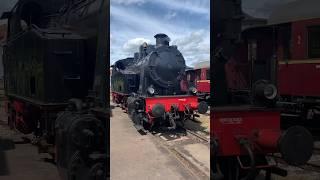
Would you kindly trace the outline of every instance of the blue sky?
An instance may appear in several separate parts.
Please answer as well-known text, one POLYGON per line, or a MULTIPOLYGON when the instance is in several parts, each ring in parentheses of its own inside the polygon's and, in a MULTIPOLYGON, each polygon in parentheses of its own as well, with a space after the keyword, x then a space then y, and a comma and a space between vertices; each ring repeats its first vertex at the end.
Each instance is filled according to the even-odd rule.
POLYGON ((170 44, 179 46, 177 47, 183 54, 187 64, 192 66, 194 62, 203 61, 208 61, 210 56, 210 4, 210 0, 111 0, 111 15, 110 19, 111 23, 110 27, 111 31, 111 59, 111 65, 117 60, 128 57, 132 57, 134 52, 138 51, 138 47, 144 42, 151 44, 155 44, 154 35, 158 33, 166 33, 171 39, 170 44))

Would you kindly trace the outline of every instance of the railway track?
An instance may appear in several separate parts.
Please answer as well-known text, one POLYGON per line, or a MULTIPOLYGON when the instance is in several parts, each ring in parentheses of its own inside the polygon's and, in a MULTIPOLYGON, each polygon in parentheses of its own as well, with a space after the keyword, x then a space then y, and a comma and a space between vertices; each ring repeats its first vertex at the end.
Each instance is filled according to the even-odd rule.
POLYGON ((201 141, 205 143, 209 143, 210 139, 196 132, 192 131, 188 129, 186 129, 187 134, 191 136, 193 136, 201 141))
POLYGON ((315 147, 314 150, 313 156, 309 162, 305 165, 300 168, 302 168, 306 170, 308 170, 318 172, 320 173, 320 147, 315 147))
MULTIPOLYGON (((210 175, 198 166, 197 163, 192 160, 185 155, 180 149, 181 145, 185 145, 199 143, 199 142, 205 144, 207 143, 206 138, 200 136, 191 131, 187 132, 187 134, 185 134, 179 137, 179 135, 172 139, 167 138, 163 138, 163 136, 158 134, 153 134, 153 137, 158 144, 165 149, 183 166, 196 178, 194 179, 202 180, 206 180, 210 179, 210 175)), ((177 134, 173 132, 174 136, 177 134)))
POLYGON ((318 164, 310 163, 305 164, 307 165, 300 166, 298 167, 304 170, 306 170, 320 173, 320 165, 318 164))
MULTIPOLYGON (((294 166, 296 167, 306 171, 317 172, 315 173, 320 173, 320 148, 315 146, 313 156, 311 158, 309 162, 304 165, 300 166, 294 166)), ((291 166, 285 162, 280 156, 275 155, 271 156, 274 157, 275 161, 278 163, 287 166, 291 166)))
POLYGON ((199 165, 197 160, 188 153, 184 152, 184 147, 191 145, 197 144, 201 144, 203 146, 207 147, 208 151, 208 160, 210 159, 209 138, 206 137, 198 133, 188 129, 177 129, 179 130, 172 131, 152 132, 153 136, 157 142, 174 156, 184 167, 190 171, 190 173, 194 175, 194 177, 200 180, 210 179, 210 163, 207 169, 203 169, 203 165, 199 165))

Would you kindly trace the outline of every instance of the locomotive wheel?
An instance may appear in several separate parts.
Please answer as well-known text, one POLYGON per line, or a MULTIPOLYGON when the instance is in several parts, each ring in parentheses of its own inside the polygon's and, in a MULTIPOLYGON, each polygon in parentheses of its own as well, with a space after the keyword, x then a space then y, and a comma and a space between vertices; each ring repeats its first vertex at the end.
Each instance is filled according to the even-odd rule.
POLYGON ((80 152, 76 152, 72 157, 69 164, 68 169, 68 179, 66 180, 71 180, 80 179, 87 173, 83 171, 87 170, 85 169, 86 166, 84 162, 81 157, 80 152))
POLYGON ((105 166, 101 163, 98 162, 92 165, 90 165, 86 162, 84 160, 81 156, 81 154, 78 150, 72 157, 69 164, 67 171, 67 180, 104 180, 106 176, 106 174, 104 170, 105 166), (88 167, 92 166, 91 167, 91 168, 88 167))
POLYGON ((133 124, 141 125, 140 118, 139 120, 139 115, 134 111, 130 114, 132 114, 132 121, 135 123, 133 124))
POLYGON ((143 122, 143 128, 146 130, 150 131, 152 128, 152 127, 149 123, 145 122, 143 122))
POLYGON ((177 126, 182 127, 180 128, 184 128, 185 124, 184 120, 179 121, 177 122, 177 126))

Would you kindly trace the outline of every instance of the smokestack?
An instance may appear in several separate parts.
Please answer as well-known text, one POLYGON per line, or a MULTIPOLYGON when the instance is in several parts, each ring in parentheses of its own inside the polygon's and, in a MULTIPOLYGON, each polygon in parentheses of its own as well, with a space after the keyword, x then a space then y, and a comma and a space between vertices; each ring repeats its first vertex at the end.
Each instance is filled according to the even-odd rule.
POLYGON ((170 38, 165 34, 157 34, 154 36, 156 40, 156 47, 163 46, 163 45, 165 46, 169 46, 170 38))

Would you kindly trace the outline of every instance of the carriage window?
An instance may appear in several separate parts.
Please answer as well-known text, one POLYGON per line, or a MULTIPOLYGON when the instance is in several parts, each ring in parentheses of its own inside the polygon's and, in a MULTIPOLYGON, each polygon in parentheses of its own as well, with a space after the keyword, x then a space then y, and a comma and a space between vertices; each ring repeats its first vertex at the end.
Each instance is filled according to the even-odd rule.
POLYGON ((201 69, 197 69, 199 70, 196 70, 196 80, 201 80, 201 69))
POLYGON ((313 27, 309 27, 308 32, 308 54, 309 58, 320 58, 320 26, 315 26, 313 27))
POLYGON ((210 69, 207 69, 206 72, 206 80, 210 80, 210 69))
POLYGON ((191 75, 189 74, 187 74, 187 81, 190 81, 191 79, 191 75))

